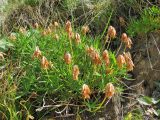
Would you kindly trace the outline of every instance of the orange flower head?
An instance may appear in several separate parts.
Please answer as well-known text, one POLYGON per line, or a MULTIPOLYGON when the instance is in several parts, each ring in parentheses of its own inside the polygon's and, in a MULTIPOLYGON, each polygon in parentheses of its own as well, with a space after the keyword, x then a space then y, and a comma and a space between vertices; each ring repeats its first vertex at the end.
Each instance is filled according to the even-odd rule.
POLYGON ((78 80, 78 75, 80 74, 79 70, 78 65, 74 65, 73 68, 73 80, 78 80))
POLYGON ((69 20, 66 22, 65 30, 66 28, 66 31, 68 34, 72 32, 72 28, 71 23, 69 20))
POLYGON ((43 56, 41 62, 41 67, 44 69, 48 69, 50 65, 46 57, 43 56))
POLYGON ((64 56, 64 60, 66 64, 70 64, 72 60, 71 54, 67 52, 66 52, 64 56))
POLYGON ((19 31, 21 34, 25 34, 27 32, 26 29, 27 28, 21 27, 20 27, 19 31))
POLYGON ((33 54, 33 58, 39 58, 43 55, 42 54, 38 46, 36 46, 36 48, 33 54))
POLYGON ((54 24, 50 23, 48 27, 48 28, 53 29, 54 28, 54 24))
POLYGON ((121 37, 121 41, 124 42, 128 41, 128 37, 126 33, 123 33, 121 37))
POLYGON ((126 62, 129 60, 127 59, 132 59, 130 52, 124 53, 126 52, 123 52, 123 56, 124 56, 126 62))
POLYGON ((115 93, 115 89, 112 83, 108 83, 105 88, 105 95, 107 98, 111 98, 115 93))
POLYGON ((123 17, 119 17, 119 20, 120 26, 125 27, 125 21, 123 17))
POLYGON ((127 63, 126 62, 124 57, 122 56, 124 55, 119 55, 117 58, 117 64, 119 68, 122 68, 123 64, 127 63))
POLYGON ((59 38, 58 34, 55 34, 54 37, 55 40, 59 40, 59 38))
POLYGON ((127 71, 133 71, 134 64, 132 60, 130 59, 129 59, 126 66, 127 67, 127 71))
POLYGON ((73 40, 75 36, 73 32, 69 32, 71 33, 68 33, 68 36, 71 41, 72 38, 73 40))
POLYGON ((93 46, 90 46, 90 48, 87 44, 86 49, 86 53, 90 56, 93 51, 94 53, 94 49, 93 46))
POLYGON ((114 39, 116 36, 116 31, 114 27, 113 26, 109 26, 108 31, 108 33, 107 33, 110 38, 114 39))
POLYGON ((104 50, 102 55, 103 57, 103 59, 107 67, 110 63, 109 56, 109 54, 107 50, 104 50))
POLYGON ((46 36, 47 34, 47 30, 45 28, 42 33, 43 36, 46 36))
POLYGON ((83 26, 82 27, 82 34, 86 35, 89 31, 90 31, 89 26, 85 25, 83 26))
POLYGON ((40 28, 39 27, 39 25, 36 21, 36 23, 34 23, 33 27, 36 29, 40 28))
POLYGON ((75 39, 76 44, 77 44, 81 43, 81 39, 79 34, 77 33, 76 32, 75 39))
POLYGON ((59 23, 55 21, 54 23, 54 27, 59 27, 59 23))
POLYGON ((127 71, 132 71, 134 66, 134 64, 132 60, 131 55, 128 51, 127 53, 123 53, 126 63, 127 71))
POLYGON ((132 43, 133 44, 131 39, 128 37, 127 41, 125 43, 126 48, 132 49, 131 48, 132 43))
POLYGON ((83 83, 82 90, 82 94, 84 99, 90 99, 91 91, 88 85, 84 84, 83 83))
POLYGON ((15 41, 17 39, 15 34, 11 33, 9 37, 9 39, 15 41))
POLYGON ((52 31, 49 26, 46 31, 48 33, 46 34, 51 34, 52 32, 52 31))
POLYGON ((109 68, 107 68, 106 71, 106 75, 112 74, 113 73, 113 69, 109 68))
POLYGON ((101 64, 101 60, 98 52, 97 51, 93 51, 95 52, 92 52, 90 57, 91 57, 92 60, 95 65, 100 65, 101 64))

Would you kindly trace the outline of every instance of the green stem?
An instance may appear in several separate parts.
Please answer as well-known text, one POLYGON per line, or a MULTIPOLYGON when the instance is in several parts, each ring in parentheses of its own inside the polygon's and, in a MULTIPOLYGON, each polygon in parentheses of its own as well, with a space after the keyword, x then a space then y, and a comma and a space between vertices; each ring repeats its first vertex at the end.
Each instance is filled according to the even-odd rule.
POLYGON ((112 16, 113 12, 113 10, 112 10, 107 23, 103 32, 100 39, 102 39, 107 29, 112 16))
POLYGON ((111 38, 110 37, 107 47, 107 51, 109 47, 111 42, 111 38))
POLYGON ((108 34, 107 34, 104 44, 102 48, 103 51, 105 49, 106 41, 107 43, 109 36, 108 38, 108 34))
POLYGON ((122 42, 121 42, 116 54, 116 56, 117 56, 122 46, 122 42))
POLYGON ((96 109, 91 112, 95 112, 100 109, 101 109, 102 105, 103 105, 107 98, 106 96, 96 109))

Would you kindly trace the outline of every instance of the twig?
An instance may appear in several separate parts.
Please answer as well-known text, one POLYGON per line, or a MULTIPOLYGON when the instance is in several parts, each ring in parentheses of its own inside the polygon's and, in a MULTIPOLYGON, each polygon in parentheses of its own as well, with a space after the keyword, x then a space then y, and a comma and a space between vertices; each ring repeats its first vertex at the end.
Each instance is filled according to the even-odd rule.
POLYGON ((139 86, 145 81, 143 79, 142 81, 138 83, 135 85, 129 86, 132 88, 139 86))
POLYGON ((116 79, 125 86, 129 89, 134 90, 132 88, 128 86, 122 81, 115 77, 115 79, 116 79))
POLYGON ((152 37, 154 41, 156 47, 159 55, 160 55, 160 50, 157 45, 157 43, 154 36, 151 34, 152 37))
POLYGON ((160 71, 160 70, 154 69, 152 64, 151 59, 149 55, 148 44, 148 39, 146 39, 146 44, 147 54, 150 66, 151 70, 160 71))

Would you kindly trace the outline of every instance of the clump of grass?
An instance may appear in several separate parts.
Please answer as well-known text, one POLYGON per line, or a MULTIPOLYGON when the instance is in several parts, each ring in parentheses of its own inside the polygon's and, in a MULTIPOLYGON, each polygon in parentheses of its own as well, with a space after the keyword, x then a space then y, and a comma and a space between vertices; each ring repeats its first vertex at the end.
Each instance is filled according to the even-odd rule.
MULTIPOLYGON (((15 101, 18 105, 15 109, 17 110, 16 117, 19 118, 24 115, 22 111, 25 111, 25 115, 30 118, 32 118, 31 114, 35 112, 40 112, 47 108, 54 107, 51 110, 57 111, 63 107, 66 108, 72 106, 76 107, 79 111, 78 112, 88 111, 94 113, 98 111, 103 107, 105 102, 109 102, 109 101, 115 94, 119 94, 123 91, 124 87, 121 81, 124 78, 128 78, 127 71, 132 71, 134 65, 132 61, 129 53, 125 53, 117 57, 114 52, 109 50, 105 50, 100 41, 101 35, 94 38, 86 35, 91 30, 86 26, 82 27, 82 32, 80 28, 76 29, 73 28, 71 22, 67 21, 66 25, 60 25, 56 22, 45 29, 39 27, 38 24, 35 24, 35 29, 32 28, 28 30, 24 28, 20 28, 18 33, 14 33, 9 37, 5 38, 15 46, 11 50, 12 55, 9 61, 17 65, 20 70, 16 75, 12 77, 12 82, 15 83, 16 88, 16 92, 14 97, 15 101), (48 99, 53 102, 47 103, 44 101, 48 99), (34 99, 34 102, 31 100, 34 99)), ((116 36, 116 32, 114 28, 110 26, 106 38, 106 42, 113 40, 116 36)), ((127 47, 130 38, 126 36, 127 37, 123 40, 127 47)), ((5 114, 3 108, 1 108, 2 113, 5 114)), ((61 110, 63 111, 57 113, 61 114, 65 111, 61 110)), ((44 113, 42 115, 36 114, 42 116, 48 113, 44 113)), ((12 117, 12 114, 8 115, 12 117)))
POLYGON ((158 7, 154 6, 153 7, 147 8, 143 10, 143 11, 140 15, 140 19, 135 19, 131 20, 131 21, 127 29, 128 29, 127 32, 130 36, 136 36, 137 34, 141 35, 139 34, 145 34, 153 30, 159 29, 160 27, 159 23, 160 21, 160 11, 158 7))

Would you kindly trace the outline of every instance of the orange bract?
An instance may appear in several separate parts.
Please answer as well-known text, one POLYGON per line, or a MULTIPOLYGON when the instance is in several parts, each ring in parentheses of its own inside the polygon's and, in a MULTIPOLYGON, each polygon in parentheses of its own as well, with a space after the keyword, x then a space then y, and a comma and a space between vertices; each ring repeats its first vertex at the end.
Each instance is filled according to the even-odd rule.
POLYGON ((91 91, 88 85, 84 84, 83 83, 82 90, 82 94, 84 99, 90 99, 91 91))
POLYGON ((109 56, 109 54, 107 50, 104 50, 102 55, 103 57, 103 59, 107 67, 110 63, 109 56))
POLYGON ((125 43, 126 48, 132 49, 131 48, 132 43, 133 44, 131 39, 128 37, 127 41, 125 43))
POLYGON ((74 33, 72 32, 72 28, 71 23, 72 22, 68 21, 67 20, 65 28, 67 33, 68 33, 68 35, 69 39, 73 39, 74 37, 74 33))
POLYGON ((125 27, 125 21, 123 17, 119 17, 119 20, 120 26, 125 27))
POLYGON ((33 27, 36 29, 40 28, 39 27, 39 25, 36 21, 36 23, 34 23, 33 27))
POLYGON ((124 57, 126 62, 127 71, 132 71, 134 66, 134 64, 132 60, 131 55, 128 51, 127 53, 124 53, 124 57))
POLYGON ((106 71, 106 75, 112 74, 113 73, 113 69, 109 68, 107 68, 106 71))
POLYGON ((15 41, 17 39, 15 34, 11 33, 9 37, 9 39, 15 41))
POLYGON ((33 58, 40 58, 41 56, 42 55, 40 50, 38 46, 36 46, 36 48, 33 54, 33 58))
POLYGON ((86 48, 86 52, 90 57, 91 54, 94 50, 93 46, 90 46, 90 48, 87 44, 86 48))
POLYGON ((59 38, 58 34, 55 34, 54 37, 55 40, 59 40, 59 38))
POLYGON ((44 36, 48 35, 52 33, 52 31, 49 26, 48 28, 43 30, 42 33, 43 37, 44 36))
POLYGON ((114 38, 116 37, 116 31, 114 27, 113 26, 109 26, 108 31, 108 33, 107 33, 109 37, 113 39, 114 38))
POLYGON ((44 69, 48 69, 50 65, 47 59, 45 59, 47 58, 43 56, 41 62, 41 67, 44 69))
POLYGON ((76 44, 77 44, 81 43, 81 39, 79 34, 77 33, 76 32, 75 39, 76 44))
POLYGON ((115 89, 112 83, 108 83, 106 86, 105 91, 105 95, 107 98, 111 98, 115 93, 115 89))
POLYGON ((95 51, 91 53, 91 56, 90 56, 94 64, 98 65, 101 64, 101 60, 98 52, 96 51, 95 51))
POLYGON ((128 38, 127 34, 125 33, 123 33, 121 37, 121 41, 124 42, 126 42, 128 38))
POLYGON ((74 65, 73 68, 73 80, 78 80, 78 75, 80 74, 79 70, 78 65, 74 65))
POLYGON ((89 26, 85 25, 83 26, 82 27, 82 34, 86 35, 89 31, 90 31, 89 26))
POLYGON ((73 32, 72 31, 71 22, 69 21, 67 21, 66 24, 65 28, 67 33, 73 32))
POLYGON ((119 68, 122 68, 123 64, 127 63, 126 62, 124 57, 122 56, 124 55, 119 55, 117 58, 117 64, 119 68))
POLYGON ((86 46, 86 50, 87 54, 92 60, 92 62, 96 65, 102 64, 101 63, 101 59, 99 54, 91 45, 90 47, 86 46))
POLYGON ((53 24, 54 24, 54 27, 59 27, 59 23, 55 21, 53 24))
POLYGON ((64 60, 66 64, 70 64, 72 60, 71 54, 67 52, 67 53, 64 54, 64 60))
POLYGON ((23 34, 25 34, 27 32, 26 29, 27 28, 21 27, 20 26, 19 32, 23 34))

